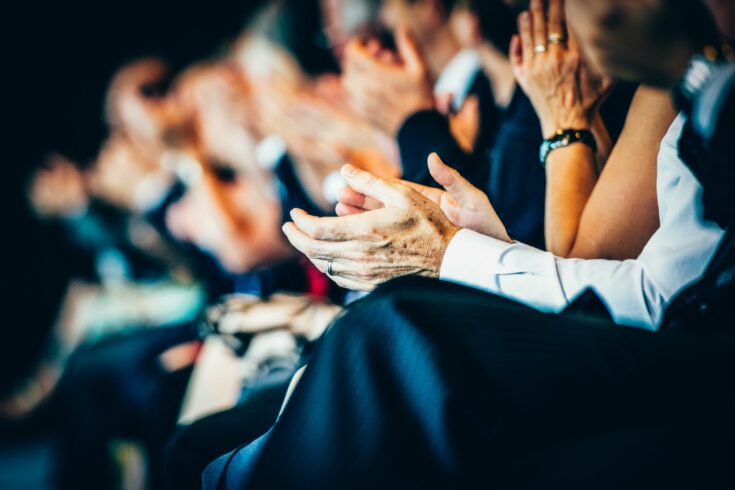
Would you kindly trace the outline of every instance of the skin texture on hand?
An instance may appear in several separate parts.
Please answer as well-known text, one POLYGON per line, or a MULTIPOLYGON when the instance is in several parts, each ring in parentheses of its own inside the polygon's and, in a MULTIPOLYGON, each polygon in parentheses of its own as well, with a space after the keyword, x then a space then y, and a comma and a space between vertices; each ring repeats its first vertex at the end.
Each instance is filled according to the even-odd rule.
MULTIPOLYGON (((432 176, 445 190, 425 186, 405 181, 396 181, 413 189, 439 206, 446 216, 458 227, 472 230, 502 241, 511 242, 506 230, 485 193, 471 184, 455 170, 445 164, 437 154, 431 154, 428 160, 429 171, 432 176)), ((347 216, 381 208, 382 203, 351 188, 346 188, 341 192, 336 210, 338 215, 347 216)))
POLYGON ((331 278, 342 287, 355 290, 368 291, 391 279, 409 275, 437 278, 445 251, 459 228, 448 219, 437 204, 409 187, 396 182, 383 179, 357 169, 349 164, 342 169, 343 177, 350 187, 375 202, 381 202, 381 207, 359 214, 338 217, 322 218, 313 217, 300 210, 293 210, 292 215, 293 222, 286 224, 282 229, 293 246, 306 255, 320 271, 327 273, 331 267, 331 278))
POLYGON ((611 87, 611 80, 593 70, 584 59, 573 35, 566 32, 562 0, 550 0, 548 19, 541 0, 532 0, 530 10, 519 15, 519 34, 513 38, 511 49, 511 61, 517 80, 531 101, 540 119, 544 137, 549 138, 559 129, 588 129, 592 127, 595 114, 611 87), (566 41, 562 43, 551 43, 549 37, 560 36, 566 41), (537 52, 537 47, 545 47, 545 51, 537 52))
POLYGON ((406 29, 399 29, 396 35, 397 54, 384 50, 377 41, 363 42, 355 39, 347 46, 343 79, 342 83, 352 107, 357 114, 388 134, 396 135, 405 120, 416 112, 434 107, 432 88, 427 68, 421 53, 415 41, 406 29))

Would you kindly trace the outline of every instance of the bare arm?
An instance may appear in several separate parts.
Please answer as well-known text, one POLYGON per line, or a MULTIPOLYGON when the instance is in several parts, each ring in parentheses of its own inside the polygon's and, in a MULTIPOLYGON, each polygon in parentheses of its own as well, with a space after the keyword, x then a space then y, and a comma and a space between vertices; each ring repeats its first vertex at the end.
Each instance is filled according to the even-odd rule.
POLYGON ((553 253, 561 257, 614 259, 621 260, 637 257, 659 225, 656 186, 656 163, 660 143, 676 114, 667 93, 642 86, 634 98, 623 131, 598 179, 593 152, 584 145, 574 145, 551 152, 547 164, 547 190, 546 225, 547 247, 553 253))

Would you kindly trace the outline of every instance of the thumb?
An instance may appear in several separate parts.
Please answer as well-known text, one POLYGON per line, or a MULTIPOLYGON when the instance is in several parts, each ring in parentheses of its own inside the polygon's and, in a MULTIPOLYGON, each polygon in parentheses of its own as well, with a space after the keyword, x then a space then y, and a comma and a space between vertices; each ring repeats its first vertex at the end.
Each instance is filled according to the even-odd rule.
POLYGON ((436 96, 435 101, 437 111, 446 116, 449 115, 452 108, 453 94, 449 93, 447 93, 436 96))
POLYGON ((509 51, 511 64, 514 70, 515 70, 523 64, 524 54, 522 48, 522 44, 519 35, 515 34, 511 40, 509 51))
POLYGON ((474 202, 474 195, 476 188, 464 178, 455 170, 446 165, 436 153, 432 153, 428 159, 428 164, 429 172, 436 182, 440 184, 457 203, 461 206, 465 206, 474 202))
POLYGON ((366 196, 377 200, 385 205, 402 206, 405 202, 405 194, 403 190, 405 187, 399 184, 393 183, 362 170, 358 169, 352 165, 348 164, 342 167, 341 174, 348 185, 354 190, 366 196))
POLYGON ((415 39, 407 27, 403 26, 397 29, 395 38, 397 51, 402 60, 409 69, 413 71, 417 71, 426 72, 426 64, 422 53, 415 40, 415 39))

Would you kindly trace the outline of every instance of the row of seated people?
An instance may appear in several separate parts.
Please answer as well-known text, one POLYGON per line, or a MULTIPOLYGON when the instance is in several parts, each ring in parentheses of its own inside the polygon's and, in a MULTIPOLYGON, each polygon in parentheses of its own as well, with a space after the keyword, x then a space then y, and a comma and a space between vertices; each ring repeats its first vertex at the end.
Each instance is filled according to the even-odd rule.
POLYGON ((154 262, 173 271, 181 268, 205 283, 209 305, 197 321, 145 329, 84 344, 84 330, 60 313, 42 355, 29 356, 2 398, 2 414, 19 425, 52 411, 58 443, 57 483, 60 488, 105 488, 115 483, 107 449, 114 438, 135 439, 146 449, 149 486, 156 488, 424 488, 498 483, 502 486, 617 486, 650 478, 677 483, 714 475, 726 452, 712 432, 726 426, 732 401, 721 385, 731 368, 731 336, 720 321, 732 285, 728 148, 731 39, 735 32, 729 2, 652 2, 644 6, 616 2, 447 0, 272 1, 264 6, 226 53, 171 77, 160 60, 140 60, 124 66, 111 83, 105 108, 111 134, 93 164, 82 166, 56 155, 35 177, 28 192, 37 215, 63 222, 76 244, 96 255, 112 246, 126 250, 142 277, 154 262), (255 359, 255 373, 243 377, 243 362, 255 359))

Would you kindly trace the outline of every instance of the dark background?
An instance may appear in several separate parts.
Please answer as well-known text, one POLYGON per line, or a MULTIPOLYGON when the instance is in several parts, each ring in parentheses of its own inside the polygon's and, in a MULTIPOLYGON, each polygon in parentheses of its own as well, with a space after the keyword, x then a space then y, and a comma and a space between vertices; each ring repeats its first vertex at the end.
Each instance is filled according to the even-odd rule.
POLYGON ((84 165, 93 159, 107 133, 102 117, 104 93, 115 70, 127 61, 140 56, 157 55, 168 61, 174 71, 214 53, 240 31, 259 0, 185 2, 168 0, 85 1, 28 2, 3 6, 0 31, 2 38, 0 115, 3 121, 0 175, 0 384, 31 366, 53 321, 60 297, 73 270, 74 251, 68 248, 59 229, 37 225, 27 207, 23 192, 29 175, 50 152, 59 152, 84 165))
POLYGON ((50 151, 59 151, 82 163, 93 158, 105 134, 102 118, 102 102, 107 84, 115 70, 126 61, 136 57, 151 55, 163 56, 176 70, 200 58, 213 54, 221 45, 239 32, 257 0, 184 2, 168 0, 143 0, 112 1, 98 0, 94 1, 28 3, 20 6, 6 16, 11 34, 3 49, 6 53, 4 76, 10 82, 8 112, 12 133, 11 144, 16 147, 21 161, 15 161, 11 165, 25 167, 32 165, 50 151))

